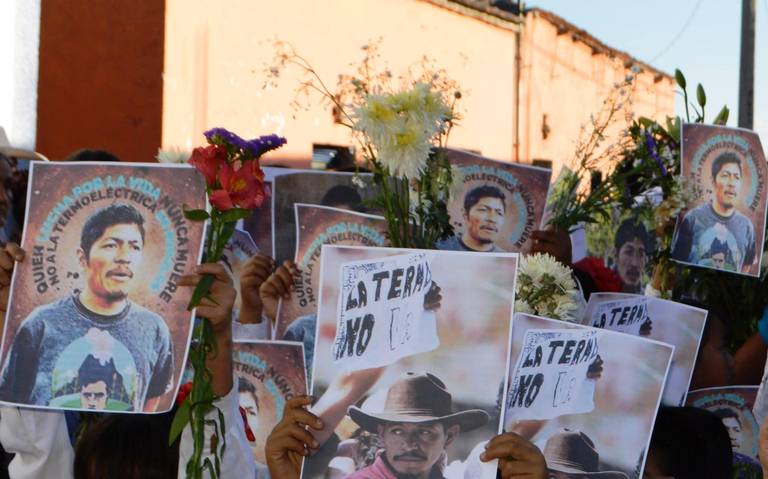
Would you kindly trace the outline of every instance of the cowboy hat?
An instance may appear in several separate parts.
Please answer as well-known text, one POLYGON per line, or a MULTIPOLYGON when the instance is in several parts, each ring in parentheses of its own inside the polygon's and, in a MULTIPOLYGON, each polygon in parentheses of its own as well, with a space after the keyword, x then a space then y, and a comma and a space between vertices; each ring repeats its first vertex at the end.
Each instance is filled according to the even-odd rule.
POLYGON ((599 471, 599 455, 592 440, 585 433, 564 429, 548 438, 544 451, 548 471, 565 473, 572 477, 580 477, 612 479, 629 479, 625 473, 617 471, 599 471))
POLYGON ((469 410, 452 413, 452 396, 447 390, 445 384, 437 377, 429 373, 419 374, 411 372, 406 372, 388 390, 382 410, 377 412, 367 411, 352 405, 348 410, 349 417, 363 429, 373 433, 378 433, 378 426, 387 423, 427 423, 440 422, 446 425, 459 425, 462 431, 472 430, 485 425, 489 420, 489 415, 483 410, 469 410))
POLYGON ((28 150, 17 148, 11 146, 4 129, 0 126, 0 155, 20 159, 48 161, 46 157, 38 153, 28 150))

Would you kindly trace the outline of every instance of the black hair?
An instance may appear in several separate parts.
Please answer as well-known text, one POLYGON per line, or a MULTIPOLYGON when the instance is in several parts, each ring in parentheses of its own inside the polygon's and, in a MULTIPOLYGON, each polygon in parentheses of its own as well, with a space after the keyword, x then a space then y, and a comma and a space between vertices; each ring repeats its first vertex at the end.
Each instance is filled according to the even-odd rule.
POLYGON ((124 224, 134 224, 138 227, 143 243, 145 238, 144 219, 142 215, 134 208, 127 204, 121 204, 115 203, 97 211, 87 219, 82 231, 80 245, 87 259, 89 257, 91 248, 96 241, 103 235, 107 228, 115 225, 124 224))
POLYGON ((115 366, 114 359, 110 357, 109 361, 103 364, 90 353, 82 363, 78 371, 78 381, 81 388, 88 385, 102 380, 106 385, 108 392, 112 391, 116 378, 119 374, 115 366))
POLYGON ((741 161, 740 157, 736 154, 732 152, 724 152, 717 156, 714 160, 711 167, 712 179, 716 178, 717 175, 724 165, 732 163, 737 164, 741 173, 741 161))
POLYGON ((335 185, 328 190, 321 199, 321 205, 334 207, 340 205, 349 205, 354 210, 359 212, 362 208, 362 199, 359 193, 352 187, 344 185, 335 185))
POLYGON ((64 161, 71 162, 120 162, 120 159, 116 156, 108 151, 96 149, 81 149, 69 154, 64 161))
POLYGON ((719 478, 727 478, 731 476, 733 458, 729 434, 722 422, 715 414, 706 410, 690 407, 661 407, 657 415, 649 449, 649 456, 659 468, 661 473, 679 479, 698 479, 706 477, 719 478))
POLYGON ((238 378, 238 393, 250 393, 253 397, 256 404, 257 408, 260 407, 258 397, 255 386, 251 383, 242 378, 238 378))
POLYGON ((465 196, 463 206, 466 213, 469 213, 470 209, 478 203, 483 198, 495 198, 500 199, 506 212, 506 195, 498 188, 491 185, 481 185, 470 190, 465 196))
POLYGON ((170 412, 150 415, 138 414, 125 415, 119 414, 106 415, 86 428, 77 444, 74 465, 74 477, 80 479, 122 478, 127 479, 164 479, 177 476, 179 457, 179 438, 169 448, 168 439, 176 408, 170 412))
POLYGON ((721 240, 718 238, 714 238, 711 244, 709 253, 711 257, 712 256, 719 253, 728 254, 730 250, 728 246, 727 240, 721 240))
POLYGON ((642 222, 634 218, 627 218, 619 226, 615 234, 614 245, 617 251, 626 243, 632 241, 636 238, 641 240, 648 253, 653 249, 653 244, 649 234, 642 222))
POLYGON ((725 419, 730 418, 736 419, 740 426, 742 423, 741 418, 737 412, 731 408, 725 407, 720 407, 712 412, 721 419, 725 419))

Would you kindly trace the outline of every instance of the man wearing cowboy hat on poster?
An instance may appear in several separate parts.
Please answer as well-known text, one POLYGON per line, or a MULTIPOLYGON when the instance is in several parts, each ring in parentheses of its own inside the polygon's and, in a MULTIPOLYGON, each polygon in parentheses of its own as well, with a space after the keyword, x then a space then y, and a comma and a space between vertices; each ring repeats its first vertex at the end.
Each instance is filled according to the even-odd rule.
POLYGON ((544 450, 544 454, 550 479, 569 479, 573 478, 586 479, 598 478, 605 479, 629 479, 625 473, 617 471, 599 471, 599 455, 592 440, 584 433, 567 429, 563 429, 553 435, 547 440, 544 450))
POLYGON ((489 421, 489 415, 481 410, 452 411, 452 397, 441 380, 430 373, 420 374, 409 372, 403 375, 389 388, 382 412, 366 412, 354 406, 348 409, 349 417, 363 429, 378 435, 383 448, 373 464, 348 475, 346 479, 442 479, 447 447, 455 440, 459 433, 482 427, 489 421))

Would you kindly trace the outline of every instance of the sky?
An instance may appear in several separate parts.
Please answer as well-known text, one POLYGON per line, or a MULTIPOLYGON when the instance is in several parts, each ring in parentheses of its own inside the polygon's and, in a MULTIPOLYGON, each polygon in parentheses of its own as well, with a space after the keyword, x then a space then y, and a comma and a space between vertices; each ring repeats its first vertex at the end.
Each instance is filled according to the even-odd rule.
MULTIPOLYGON (((732 111, 727 125, 736 127, 738 120, 738 93, 741 19, 741 0, 646 0, 640 1, 618 0, 532 0, 525 3, 526 8, 538 7, 553 12, 588 32, 609 46, 626 52, 638 59, 670 74, 678 67, 686 77, 689 94, 695 94, 695 85, 701 82, 707 94, 706 118, 710 122, 724 104, 732 111)), ((756 19, 754 129, 760 134, 764 150, 768 150, 768 62, 768 0, 756 0, 757 21, 756 19)), ((681 97, 677 105, 677 114, 685 113, 681 97)))

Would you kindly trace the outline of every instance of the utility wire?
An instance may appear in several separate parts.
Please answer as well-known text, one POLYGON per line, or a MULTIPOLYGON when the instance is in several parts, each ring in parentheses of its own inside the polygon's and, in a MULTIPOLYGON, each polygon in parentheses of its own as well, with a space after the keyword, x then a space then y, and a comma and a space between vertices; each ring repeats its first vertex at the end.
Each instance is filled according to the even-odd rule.
POLYGON ((662 49, 659 53, 652 58, 648 63, 653 64, 657 60, 668 52, 677 42, 682 36, 690 25, 700 7, 702 0, 698 0, 688 18, 681 29, 669 43, 666 47, 662 49))

